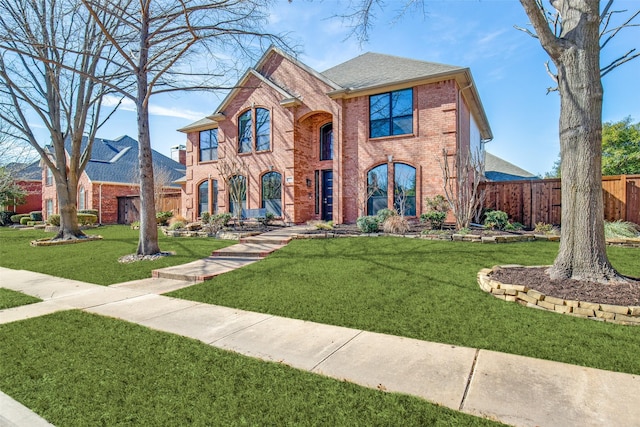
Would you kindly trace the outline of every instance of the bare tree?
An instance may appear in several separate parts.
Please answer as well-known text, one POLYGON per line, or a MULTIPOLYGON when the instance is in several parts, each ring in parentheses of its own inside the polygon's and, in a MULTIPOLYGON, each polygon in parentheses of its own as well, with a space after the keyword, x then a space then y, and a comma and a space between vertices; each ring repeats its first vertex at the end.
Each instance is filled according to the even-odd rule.
POLYGON ((214 1, 200 0, 162 1, 142 0, 124 5, 115 1, 104 3, 97 0, 82 0, 82 4, 87 8, 119 53, 121 66, 131 73, 134 85, 130 88, 117 88, 123 96, 135 102, 137 109, 141 205, 140 234, 137 253, 143 255, 159 252, 153 195, 153 173, 151 143, 149 128, 149 102, 151 95, 180 90, 208 90, 219 88, 210 80, 224 75, 228 65, 224 58, 238 58, 265 40, 280 42, 280 38, 260 30, 268 17, 269 0, 220 0, 214 1), (103 23, 103 14, 118 17, 120 29, 127 37, 115 37, 112 30, 103 23), (215 68, 215 72, 194 70, 199 62, 215 68), (194 82, 194 77, 205 77, 204 81, 194 82), (199 54, 193 62, 187 64, 187 60, 199 54))
POLYGON ((481 212, 484 200, 484 191, 479 185, 484 176, 484 158, 480 149, 467 155, 452 155, 444 147, 438 160, 443 175, 444 193, 455 219, 457 229, 468 228, 472 221, 477 221, 481 212))
POLYGON ((561 101, 560 122, 560 138, 562 182, 562 227, 559 253, 549 271, 551 278, 556 279, 570 278, 608 283, 624 280, 611 265, 606 254, 602 192, 601 188, 602 142, 602 106, 603 92, 601 78, 618 66, 638 56, 633 49, 604 67, 600 66, 600 51, 610 40, 637 17, 640 11, 634 13, 615 28, 610 28, 615 11, 610 11, 614 0, 609 0, 601 12, 599 0, 562 0, 550 1, 551 9, 547 11, 541 1, 534 0, 520 0, 536 33, 528 33, 537 38, 555 66, 556 72, 547 69, 556 82, 561 101))
POLYGON ((246 199, 248 167, 244 160, 236 156, 227 157, 225 156, 219 160, 216 166, 220 177, 224 182, 230 204, 228 211, 236 217, 237 222, 240 222, 242 213, 243 203, 246 199))
POLYGON ((24 200, 27 195, 26 191, 18 185, 15 177, 8 168, 0 165, 0 209, 4 209, 5 206, 10 205, 20 205, 24 200))
MULTIPOLYGON (((99 126, 101 103, 104 87, 87 76, 94 75, 104 76, 110 64, 107 43, 100 30, 90 19, 88 13, 71 0, 26 1, 12 0, 0 0, 0 78, 0 119, 11 127, 11 135, 19 141, 25 142, 37 151, 44 165, 50 169, 54 178, 60 207, 61 227, 54 239, 74 239, 84 237, 77 220, 76 209, 78 180, 89 159, 95 134, 99 126), (50 150, 42 146, 46 142, 37 140, 34 126, 46 127, 50 137, 50 150)), ((114 20, 105 19, 105 26, 114 26, 114 20)))
MULTIPOLYGON (((613 10, 614 0, 607 0, 602 9, 600 0, 549 0, 550 7, 546 9, 544 0, 519 0, 531 22, 534 31, 524 30, 539 41, 555 66, 555 73, 547 63, 547 71, 558 85, 549 89, 559 93, 561 101, 560 124, 559 128, 561 155, 562 185, 562 224, 560 250, 548 274, 554 279, 592 280, 606 284, 625 280, 610 264, 605 249, 603 204, 601 190, 602 127, 602 77, 617 67, 640 56, 634 47, 605 66, 600 66, 600 51, 620 32, 631 27, 638 27, 636 19, 640 14, 640 10, 632 12, 613 10)), ((383 9, 384 0, 354 0, 349 4, 356 5, 355 13, 347 15, 361 41, 367 40, 368 32, 376 13, 383 9)), ((405 7, 424 5, 425 0, 404 0, 405 7)))
POLYGON ((163 210, 165 203, 164 203, 166 191, 171 183, 171 171, 165 167, 161 167, 154 171, 154 189, 155 211, 159 211, 163 210))

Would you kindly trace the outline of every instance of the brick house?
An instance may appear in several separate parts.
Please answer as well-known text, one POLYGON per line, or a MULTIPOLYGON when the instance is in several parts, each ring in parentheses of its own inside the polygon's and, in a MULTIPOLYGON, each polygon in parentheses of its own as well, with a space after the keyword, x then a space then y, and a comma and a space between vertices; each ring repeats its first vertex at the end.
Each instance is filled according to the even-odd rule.
POLYGON ((5 206, 0 206, 0 210, 6 210, 18 213, 28 213, 34 211, 41 211, 42 190, 41 169, 39 165, 39 160, 29 164, 17 163, 11 163, 6 166, 13 174, 16 180, 16 184, 26 192, 26 196, 24 201, 21 205, 9 204, 5 206))
MULTIPOLYGON (((139 219, 138 148, 137 141, 127 136, 123 136, 114 140, 95 138, 91 157, 79 180, 78 187, 78 210, 91 209, 98 211, 98 222, 102 224, 111 224, 116 223, 127 224, 139 219)), ((172 210, 177 214, 180 210, 181 192, 180 185, 174 182, 185 175, 185 165, 153 150, 154 176, 159 185, 156 200, 157 210, 172 210)), ((48 167, 44 166, 41 169, 42 191, 42 212, 45 220, 52 214, 58 213, 58 203, 55 182, 48 167)))
POLYGON ((315 219, 332 220, 336 223, 353 223, 360 215, 373 214, 384 207, 402 210, 407 217, 418 216, 425 211, 425 197, 443 193, 442 150, 446 149, 453 164, 471 151, 482 152, 484 143, 492 138, 491 130, 469 69, 373 53, 366 53, 321 73, 316 71, 276 48, 270 48, 254 67, 248 70, 213 114, 178 130, 187 134, 185 183, 183 188, 182 215, 193 221, 203 212, 225 212, 234 211, 226 185, 240 182, 245 190, 241 207, 248 209, 265 208, 287 222, 300 223, 315 219), (231 181, 220 175, 225 165, 242 164, 231 181))

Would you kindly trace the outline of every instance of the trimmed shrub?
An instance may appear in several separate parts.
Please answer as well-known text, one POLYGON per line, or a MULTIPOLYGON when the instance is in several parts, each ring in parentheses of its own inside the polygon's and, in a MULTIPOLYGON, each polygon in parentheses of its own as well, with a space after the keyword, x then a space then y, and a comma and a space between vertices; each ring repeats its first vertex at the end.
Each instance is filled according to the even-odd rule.
POLYGON ((10 217, 11 222, 15 224, 20 224, 22 218, 26 217, 30 219, 30 214, 17 214, 10 217))
POLYGON ((82 209, 84 210, 80 210, 76 213, 83 214, 89 214, 94 215, 97 217, 99 213, 98 210, 94 209, 82 209))
POLYGON ((29 214, 32 221, 41 221, 43 220, 41 211, 33 211, 29 214))
POLYGON ((408 222, 405 218, 401 216, 396 215, 388 218, 384 221, 383 226, 383 230, 385 233, 400 234, 405 234, 409 230, 409 226, 408 222))
POLYGON ((504 230, 508 223, 508 217, 507 213, 499 210, 486 211, 484 224, 487 228, 500 230, 504 230))
POLYGON ((379 210, 376 215, 376 219, 377 221, 380 225, 384 223, 387 219, 393 216, 397 216, 397 212, 394 210, 386 208, 379 210))
POLYGON ((446 218, 447 212, 433 210, 420 215, 420 222, 428 225, 432 229, 442 229, 442 227, 446 218))
POLYGON ((50 225, 55 226, 60 226, 60 215, 58 214, 52 214, 54 215, 50 215, 47 221, 50 225))
POLYGON ((356 224, 359 230, 363 233, 376 233, 379 229, 379 223, 376 216, 362 216, 357 219, 356 224))
POLYGON ((176 230, 184 228, 185 226, 184 222, 180 221, 173 221, 169 227, 170 230, 176 230))
POLYGON ((209 213, 209 212, 204 211, 206 212, 202 212, 201 217, 201 223, 205 225, 209 223, 211 216, 209 213))
POLYGON ((31 219, 30 215, 25 215, 27 216, 22 216, 20 219, 20 224, 23 225, 27 225, 31 220, 31 219))
POLYGON ((92 214, 77 213, 78 223, 81 225, 92 225, 96 223, 97 221, 97 216, 92 214))
POLYGON ((158 225, 167 225, 171 217, 173 217, 173 212, 169 211, 159 211, 161 212, 156 212, 156 221, 158 225))
POLYGON ((0 211, 0 225, 5 226, 5 225, 9 225, 12 223, 11 218, 16 213, 12 211, 0 211))
POLYGON ((215 222, 225 227, 227 226, 232 218, 232 215, 229 213, 219 213, 221 214, 214 215, 211 217, 210 222, 215 222))

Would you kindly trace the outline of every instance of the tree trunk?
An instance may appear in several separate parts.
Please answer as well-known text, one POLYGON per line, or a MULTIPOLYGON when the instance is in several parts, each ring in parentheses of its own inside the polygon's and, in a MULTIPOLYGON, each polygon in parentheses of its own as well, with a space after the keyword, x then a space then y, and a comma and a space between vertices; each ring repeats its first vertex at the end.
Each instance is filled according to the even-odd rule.
POLYGON ((140 49, 137 73, 137 96, 136 100, 137 108, 138 139, 139 153, 138 157, 139 165, 140 189, 140 232, 137 255, 149 255, 159 253, 158 235, 154 197, 154 183, 152 153, 150 138, 148 102, 148 76, 146 68, 148 64, 148 10, 143 9, 142 13, 140 37, 140 49))
POLYGON ((565 27, 563 33, 572 43, 565 47, 554 61, 558 70, 558 89, 561 97, 560 136, 562 183, 562 227, 559 253, 549 272, 552 279, 570 279, 596 281, 604 283, 621 278, 608 261, 604 233, 604 223, 601 166, 602 122, 602 104, 603 92, 600 75, 599 18, 596 7, 595 14, 583 13, 576 26, 566 25, 571 19, 570 14, 563 15, 565 27))
POLYGON ((81 230, 78 223, 76 206, 77 198, 75 192, 77 188, 77 184, 72 186, 68 181, 62 182, 56 181, 57 193, 59 206, 60 222, 60 227, 58 233, 54 236, 52 240, 70 240, 87 237, 81 230))

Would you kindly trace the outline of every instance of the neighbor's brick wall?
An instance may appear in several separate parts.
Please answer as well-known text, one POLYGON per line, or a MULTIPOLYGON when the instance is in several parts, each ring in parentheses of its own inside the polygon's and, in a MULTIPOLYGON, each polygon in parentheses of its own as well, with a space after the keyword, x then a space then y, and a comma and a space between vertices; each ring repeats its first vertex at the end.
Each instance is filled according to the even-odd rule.
POLYGON ((3 207, 0 207, 10 211, 16 212, 18 214, 29 213, 33 211, 42 211, 42 181, 18 181, 15 183, 27 193, 24 203, 17 205, 8 204, 3 207))

